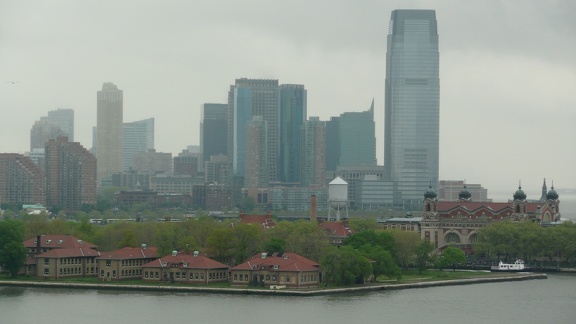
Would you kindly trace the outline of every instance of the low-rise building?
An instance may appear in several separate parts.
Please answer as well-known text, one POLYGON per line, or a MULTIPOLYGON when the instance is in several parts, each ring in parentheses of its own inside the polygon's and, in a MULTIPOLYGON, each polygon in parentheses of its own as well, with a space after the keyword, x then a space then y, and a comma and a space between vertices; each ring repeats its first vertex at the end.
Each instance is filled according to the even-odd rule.
POLYGON ((230 268, 231 286, 265 286, 295 288, 301 288, 318 287, 321 281, 320 269, 318 263, 294 253, 261 253, 253 256, 245 262, 234 267, 230 268))
POLYGON ((226 265, 211 259, 203 255, 196 251, 191 255, 178 253, 174 252, 170 255, 147 263, 142 266, 142 280, 147 281, 165 281, 196 284, 205 284, 221 282, 228 282, 228 273, 229 267, 226 265))
POLYGON ((36 275, 38 278, 51 279, 56 279, 78 277, 94 277, 97 272, 97 263, 95 260, 100 256, 99 252, 93 249, 85 247, 75 248, 53 249, 36 257, 36 275))
POLYGON ((140 248, 136 248, 126 247, 118 250, 106 252, 102 252, 97 261, 99 270, 98 279, 106 281, 117 280, 140 279, 142 276, 142 266, 145 264, 158 258, 156 247, 147 247, 144 245, 140 248))

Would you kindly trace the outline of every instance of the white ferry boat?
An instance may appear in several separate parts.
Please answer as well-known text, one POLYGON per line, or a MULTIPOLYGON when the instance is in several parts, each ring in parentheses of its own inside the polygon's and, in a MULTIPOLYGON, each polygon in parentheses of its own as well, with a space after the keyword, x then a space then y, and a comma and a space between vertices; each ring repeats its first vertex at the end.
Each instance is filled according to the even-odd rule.
POLYGON ((526 271, 527 269, 525 266, 524 261, 520 259, 518 259, 513 263, 504 263, 501 261, 497 264, 499 265, 491 266, 491 271, 526 271))

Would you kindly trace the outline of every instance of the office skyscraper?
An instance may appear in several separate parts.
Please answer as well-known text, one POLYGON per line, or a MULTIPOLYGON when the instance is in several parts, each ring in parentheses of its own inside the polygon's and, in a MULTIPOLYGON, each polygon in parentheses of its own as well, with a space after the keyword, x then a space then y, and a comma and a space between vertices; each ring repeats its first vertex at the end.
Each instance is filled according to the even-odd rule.
POLYGON ((279 122, 279 146, 278 169, 277 180, 283 182, 299 182, 301 170, 301 152, 300 148, 301 128, 307 117, 307 92, 303 85, 291 84, 284 84, 279 86, 279 109, 280 113, 279 122))
POLYGON ((439 58, 437 24, 434 10, 396 10, 392 12, 387 43, 385 94, 385 132, 384 161, 386 177, 393 182, 396 188, 395 203, 420 200, 424 192, 431 182, 435 187, 438 182, 439 158, 439 58))
POLYGON ((122 172, 123 164, 123 91, 118 89, 113 83, 105 82, 103 85, 102 90, 97 92, 97 138, 96 142, 97 172, 98 184, 103 178, 107 178, 114 173, 122 172))
POLYGON ((202 119, 200 127, 200 143, 203 160, 198 162, 204 164, 204 162, 209 161, 211 156, 222 155, 227 155, 228 145, 227 139, 228 117, 228 104, 205 103, 202 108, 202 119))
POLYGON ((149 150, 154 149, 154 118, 151 118, 143 120, 127 123, 123 123, 123 170, 125 171, 130 169, 133 165, 134 154, 138 152, 148 152, 149 150))
POLYGON ((340 144, 340 151, 339 166, 364 165, 376 165, 376 143, 375 134, 374 111, 374 103, 373 100, 370 109, 363 112, 346 112, 341 114, 339 120, 340 144))
POLYGON ((232 159, 234 175, 243 177, 245 169, 245 155, 246 139, 245 139, 247 124, 251 121, 253 116, 262 116, 262 119, 267 122, 267 135, 269 175, 271 181, 275 181, 277 173, 278 137, 279 110, 278 107, 278 80, 250 79, 243 78, 236 80, 235 85, 230 88, 229 99, 231 102, 231 109, 233 113, 231 119, 233 126, 233 155, 232 159))

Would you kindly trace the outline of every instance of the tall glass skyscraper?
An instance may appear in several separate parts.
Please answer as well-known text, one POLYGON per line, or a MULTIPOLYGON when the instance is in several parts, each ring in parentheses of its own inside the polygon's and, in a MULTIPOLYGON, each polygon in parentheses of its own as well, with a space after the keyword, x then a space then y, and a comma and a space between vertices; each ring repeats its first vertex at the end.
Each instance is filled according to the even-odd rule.
POLYGON ((374 103, 373 100, 370 109, 363 112, 346 112, 341 114, 339 120, 340 144, 340 149, 339 166, 364 165, 376 165, 376 142, 375 133, 374 110, 374 103))
POLYGON ((395 193, 395 203, 421 200, 424 192, 431 182, 434 187, 438 183, 439 163, 439 58, 437 24, 434 10, 396 10, 392 12, 387 43, 385 94, 385 135, 384 162, 387 178, 392 181, 397 189, 395 193))
POLYGON ((228 145, 227 139, 228 117, 228 104, 204 103, 202 109, 202 120, 200 126, 200 143, 203 160, 198 162, 201 163, 201 170, 206 161, 210 161, 210 156, 227 155, 228 145))
POLYGON ((279 86, 279 102, 280 116, 279 139, 278 180, 282 182, 299 182, 301 170, 301 151, 300 147, 301 143, 301 128, 306 119, 307 113, 307 93, 304 85, 290 84, 284 84, 279 86))

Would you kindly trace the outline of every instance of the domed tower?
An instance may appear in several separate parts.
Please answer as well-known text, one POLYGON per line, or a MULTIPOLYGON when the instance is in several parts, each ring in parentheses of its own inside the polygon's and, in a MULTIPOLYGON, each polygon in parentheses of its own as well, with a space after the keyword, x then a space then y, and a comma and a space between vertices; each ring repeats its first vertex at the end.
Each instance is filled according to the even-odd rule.
POLYGON ((467 202, 471 201, 471 194, 467 189, 466 185, 464 185, 463 190, 462 189, 459 193, 459 197, 458 201, 463 202, 467 202))
POLYGON ((512 215, 513 221, 518 221, 522 219, 526 219, 527 215, 526 206, 527 205, 526 198, 527 197, 525 193, 522 189, 521 185, 520 183, 518 189, 513 195, 513 213, 512 215))
POLYGON ((422 217, 427 220, 436 220, 438 219, 437 214, 437 202, 438 204, 437 196, 436 192, 433 190, 431 184, 428 189, 424 194, 424 208, 423 212, 422 217))
POLYGON ((558 193, 554 190, 554 186, 552 181, 551 189, 547 192, 546 197, 546 203, 553 209, 554 213, 554 220, 558 221, 560 218, 559 204, 560 202, 558 193))

